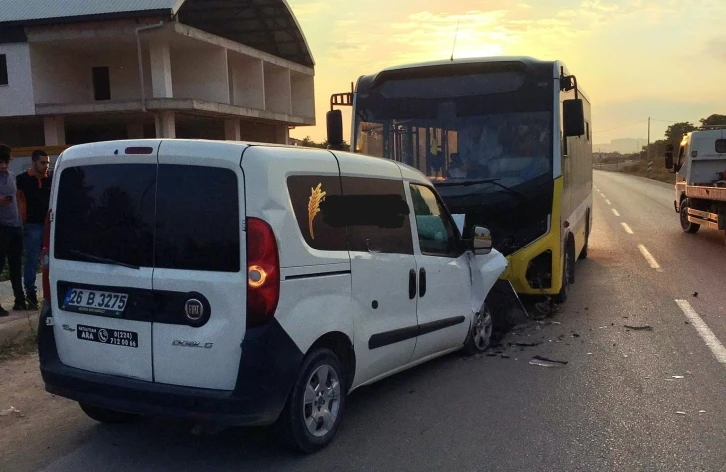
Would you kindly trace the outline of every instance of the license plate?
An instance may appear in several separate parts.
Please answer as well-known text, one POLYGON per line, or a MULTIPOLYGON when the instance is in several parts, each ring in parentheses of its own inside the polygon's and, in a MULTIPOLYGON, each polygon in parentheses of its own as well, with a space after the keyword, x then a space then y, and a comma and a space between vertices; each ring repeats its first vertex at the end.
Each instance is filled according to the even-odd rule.
POLYGON ((71 288, 67 292, 63 304, 62 310, 91 314, 111 316, 121 316, 126 308, 128 298, 128 294, 71 288))
POLYGON ((138 334, 135 332, 81 325, 77 325, 77 338, 83 340, 114 345, 134 348, 138 348, 138 334))

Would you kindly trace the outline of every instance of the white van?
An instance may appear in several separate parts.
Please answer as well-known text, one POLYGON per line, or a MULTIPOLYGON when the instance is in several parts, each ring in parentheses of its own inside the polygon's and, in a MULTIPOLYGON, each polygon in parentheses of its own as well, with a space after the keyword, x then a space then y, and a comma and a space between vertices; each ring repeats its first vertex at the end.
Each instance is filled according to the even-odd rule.
POLYGON ((430 182, 418 171, 388 160, 329 150, 225 142, 184 140, 139 140, 106 142, 73 146, 58 158, 44 240, 44 300, 39 329, 41 372, 48 392, 78 401, 83 411, 96 420, 109 423, 129 421, 139 414, 177 417, 234 425, 277 425, 290 444, 307 453, 329 444, 341 422, 348 392, 462 347, 472 354, 487 349, 493 322, 484 298, 507 266, 506 259, 492 248, 488 230, 476 227, 473 238, 465 242, 430 182))

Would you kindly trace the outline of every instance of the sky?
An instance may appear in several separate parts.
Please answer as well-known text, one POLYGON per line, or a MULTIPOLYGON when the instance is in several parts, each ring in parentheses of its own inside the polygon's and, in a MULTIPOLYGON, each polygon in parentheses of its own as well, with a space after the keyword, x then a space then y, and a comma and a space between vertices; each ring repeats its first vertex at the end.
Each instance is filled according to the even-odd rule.
MULTIPOLYGON (((316 126, 291 129, 291 136, 300 139, 309 136, 316 141, 325 140, 325 119, 331 93, 348 91, 359 76, 374 73, 385 67, 421 61, 448 59, 451 55, 457 28, 459 32, 453 57, 526 55, 539 59, 564 61, 592 102, 594 143, 609 143, 613 138, 647 138, 647 120, 650 116, 652 140, 661 138, 671 121, 690 121, 697 125, 699 119, 715 113, 726 114, 726 27, 726 0, 368 0, 364 2, 345 0, 288 0, 308 42, 315 62, 316 126)), ((350 143, 350 108, 344 107, 345 138, 350 143)))

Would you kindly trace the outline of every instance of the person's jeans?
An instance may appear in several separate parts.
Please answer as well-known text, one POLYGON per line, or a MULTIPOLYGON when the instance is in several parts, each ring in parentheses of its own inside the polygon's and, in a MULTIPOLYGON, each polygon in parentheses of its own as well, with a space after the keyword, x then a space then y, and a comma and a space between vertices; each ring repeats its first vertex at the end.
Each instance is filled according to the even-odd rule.
POLYGON ((25 291, 29 298, 36 298, 37 294, 36 279, 42 246, 43 224, 25 224, 23 228, 24 232, 23 241, 25 252, 24 281, 25 291))
POLYGON ((0 225, 0 273, 4 270, 6 256, 9 269, 9 275, 16 303, 25 303, 25 297, 22 289, 21 274, 21 263, 23 248, 23 231, 21 227, 10 227, 0 225))

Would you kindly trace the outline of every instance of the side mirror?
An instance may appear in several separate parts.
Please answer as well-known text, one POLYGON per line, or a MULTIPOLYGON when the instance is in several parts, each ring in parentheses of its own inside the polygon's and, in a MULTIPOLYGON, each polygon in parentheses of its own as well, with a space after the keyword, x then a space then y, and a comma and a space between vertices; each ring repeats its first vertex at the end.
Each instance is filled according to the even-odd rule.
POLYGON ((565 137, 578 137, 585 134, 584 104, 582 99, 570 99, 563 102, 563 129, 565 137))
POLYGON ((674 165, 674 162, 673 153, 669 151, 668 150, 665 154, 665 167, 668 169, 673 169, 674 165))
POLYGON ((485 255, 490 253, 492 249, 492 239, 490 231, 487 229, 479 226, 475 226, 472 231, 473 235, 473 238, 471 243, 473 251, 475 255, 485 255))
POLYGON ((343 129, 342 114, 341 110, 332 110, 327 112, 326 117, 327 133, 328 149, 335 150, 343 150, 343 129))

